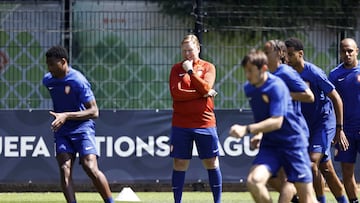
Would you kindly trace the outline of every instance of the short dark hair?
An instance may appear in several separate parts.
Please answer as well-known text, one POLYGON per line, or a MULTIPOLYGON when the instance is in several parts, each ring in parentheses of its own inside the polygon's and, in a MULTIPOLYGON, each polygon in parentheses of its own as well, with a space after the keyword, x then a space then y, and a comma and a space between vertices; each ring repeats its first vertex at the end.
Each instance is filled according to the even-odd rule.
POLYGON ((286 40, 285 39, 285 44, 287 47, 291 47, 295 49, 293 50, 299 51, 304 49, 303 46, 303 44, 301 40, 297 38, 293 37, 291 38, 290 38, 286 40))
POLYGON ((47 54, 45 54, 47 58, 54 57, 52 58, 60 59, 65 58, 67 62, 68 61, 69 61, 68 53, 66 49, 65 48, 65 47, 58 45, 52 47, 45 53, 47 54))
POLYGON ((268 60, 266 55, 263 51, 259 50, 251 50, 243 59, 241 64, 244 68, 247 63, 249 63, 255 65, 259 69, 261 69, 263 66, 268 64, 268 60))

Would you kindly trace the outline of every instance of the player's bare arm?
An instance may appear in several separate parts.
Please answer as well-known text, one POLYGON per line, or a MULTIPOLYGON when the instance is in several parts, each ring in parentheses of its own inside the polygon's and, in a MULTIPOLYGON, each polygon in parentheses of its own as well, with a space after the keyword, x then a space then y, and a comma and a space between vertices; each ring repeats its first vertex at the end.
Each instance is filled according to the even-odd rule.
POLYGON ((348 141, 343 130, 343 103, 341 98, 337 91, 334 89, 327 95, 331 100, 332 101, 336 117, 336 133, 334 139, 334 143, 338 143, 341 149, 346 151, 348 149, 349 145, 348 141))
POLYGON ((86 110, 74 112, 65 112, 57 113, 52 111, 48 112, 55 118, 53 122, 51 123, 51 127, 52 131, 56 132, 66 121, 67 120, 80 120, 93 119, 98 117, 99 115, 99 111, 96 102, 96 100, 93 100, 89 102, 84 104, 86 108, 86 110))
POLYGON ((252 134, 265 133, 280 129, 282 125, 283 121, 283 116, 273 116, 257 123, 251 124, 249 126, 249 132, 252 134))
POLYGON ((309 87, 308 89, 305 90, 305 92, 290 92, 290 94, 293 100, 299 101, 301 102, 310 103, 314 102, 314 95, 312 91, 311 91, 309 87))
POLYGON ((282 125, 283 121, 283 116, 274 116, 260 122, 247 125, 241 125, 235 124, 231 127, 229 132, 230 136, 238 138, 242 138, 244 136, 248 133, 254 134, 265 133, 280 129, 282 125))

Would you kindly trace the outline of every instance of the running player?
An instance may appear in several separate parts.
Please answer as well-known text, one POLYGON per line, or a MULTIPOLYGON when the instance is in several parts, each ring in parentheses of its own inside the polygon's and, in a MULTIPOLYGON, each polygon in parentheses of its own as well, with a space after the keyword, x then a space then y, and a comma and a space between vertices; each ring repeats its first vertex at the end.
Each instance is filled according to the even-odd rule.
POLYGON ((310 160, 306 149, 307 137, 306 132, 302 127, 298 116, 294 110, 291 96, 288 88, 282 79, 268 72, 268 61, 266 55, 261 51, 253 51, 244 57, 242 62, 248 82, 245 84, 244 91, 249 100, 250 105, 253 112, 255 123, 246 126, 236 124, 231 127, 229 134, 234 137, 240 138, 249 133, 253 134, 264 133, 260 145, 259 152, 254 161, 247 180, 247 186, 252 195, 253 199, 258 203, 265 203, 272 202, 268 189, 266 187, 266 182, 283 167, 289 182, 294 183, 298 193, 300 202, 305 203, 317 203, 311 183, 312 177, 310 166, 310 160))
MULTIPOLYGON (((314 96, 311 90, 297 73, 291 67, 287 65, 287 50, 286 46, 284 42, 280 40, 268 40, 264 45, 264 51, 267 56, 268 60, 268 67, 270 72, 275 75, 281 78, 285 83, 289 89, 293 101, 293 105, 295 112, 298 116, 301 127, 305 130, 307 136, 309 136, 309 130, 304 117, 301 111, 301 102, 305 102, 310 103, 314 101, 314 96)), ((280 172, 275 178, 271 178, 269 182, 270 186, 275 188, 276 190, 280 192, 279 203, 287 203, 291 201, 293 202, 297 202, 296 191, 293 185, 288 183, 284 174, 281 169, 280 172)))
POLYGON ((304 60, 304 52, 302 42, 296 38, 290 38, 285 41, 288 53, 288 64, 294 68, 299 73, 302 78, 309 86, 315 97, 315 103, 302 103, 301 108, 303 114, 307 122, 310 131, 309 144, 309 152, 312 163, 313 180, 313 184, 319 203, 325 203, 326 201, 324 189, 325 185, 323 178, 323 175, 331 191, 339 203, 347 203, 343 186, 336 173, 331 160, 331 144, 335 136, 335 142, 338 142, 345 151, 348 147, 348 142, 341 126, 343 126, 343 104, 341 99, 333 84, 328 79, 323 70, 311 63, 304 60))
POLYGON ((52 46, 46 53, 46 61, 49 73, 45 74, 42 82, 49 92, 53 102, 53 110, 49 113, 55 118, 51 124, 51 128, 54 133, 56 152, 56 158, 59 166, 61 186, 65 197, 68 203, 76 203, 75 191, 74 191, 72 175, 77 152, 80 158, 80 163, 86 173, 91 179, 94 185, 99 192, 105 203, 113 203, 112 194, 105 175, 99 170, 97 160, 98 154, 95 143, 95 127, 93 119, 98 117, 99 113, 95 98, 89 83, 83 75, 78 71, 72 68, 68 63, 68 54, 65 48, 61 46, 52 46))

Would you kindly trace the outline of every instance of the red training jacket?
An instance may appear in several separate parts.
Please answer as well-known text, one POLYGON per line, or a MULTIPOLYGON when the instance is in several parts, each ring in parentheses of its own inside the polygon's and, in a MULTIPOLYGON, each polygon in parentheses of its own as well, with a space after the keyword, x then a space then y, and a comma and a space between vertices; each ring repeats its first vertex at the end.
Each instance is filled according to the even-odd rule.
POLYGON ((214 85, 216 74, 214 65, 201 59, 193 63, 193 75, 188 75, 182 67, 182 62, 177 63, 172 67, 170 75, 169 87, 173 102, 173 111, 172 126, 184 128, 199 128, 216 127, 216 120, 214 112, 214 104, 213 97, 204 97, 214 85))

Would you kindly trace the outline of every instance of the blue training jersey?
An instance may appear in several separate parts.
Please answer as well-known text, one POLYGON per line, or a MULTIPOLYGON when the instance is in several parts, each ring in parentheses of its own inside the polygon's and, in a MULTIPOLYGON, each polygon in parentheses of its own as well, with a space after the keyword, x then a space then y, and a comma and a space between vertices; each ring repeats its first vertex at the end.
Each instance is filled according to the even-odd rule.
MULTIPOLYGON (((48 90, 51 96, 53 103, 54 112, 60 113, 63 112, 72 112, 81 111, 86 109, 83 104, 91 101, 95 99, 93 92, 92 92, 90 83, 87 80, 80 72, 70 67, 69 66, 69 71, 64 78, 58 79, 53 77, 50 73, 46 73, 43 78, 43 84, 48 90)), ((67 120, 61 128, 56 132, 55 131, 55 136, 64 136, 70 134, 88 132, 89 130, 94 132, 95 125, 92 119, 86 120, 67 120)))
POLYGON ((270 76, 261 87, 256 87, 247 82, 244 87, 245 94, 249 98, 249 102, 253 112, 255 122, 259 122, 264 120, 273 116, 282 116, 284 117, 282 125, 280 129, 268 133, 264 133, 261 143, 261 146, 274 147, 291 148, 308 147, 307 133, 300 124, 299 116, 294 112, 293 105, 289 90, 283 81, 279 78, 270 73, 265 73, 270 76))
POLYGON ((343 66, 343 64, 340 64, 330 72, 329 77, 330 82, 332 82, 341 97, 343 101, 344 115, 344 128, 351 130, 359 130, 360 126, 360 105, 359 107, 360 101, 360 66, 355 67, 351 69, 348 69, 343 66))
MULTIPOLYGON (((305 90, 309 88, 303 80, 295 70, 291 67, 286 64, 279 64, 281 65, 277 68, 278 69, 271 74, 273 74, 279 77, 284 81, 290 92, 305 92, 305 90)), ((295 113, 299 116, 300 120, 300 124, 303 129, 307 132, 306 135, 309 136, 309 131, 308 126, 304 117, 302 113, 301 107, 301 103, 302 102, 293 100, 293 106, 295 113)))
POLYGON ((328 94, 335 89, 334 85, 328 80, 327 76, 322 69, 311 63, 305 61, 303 70, 300 74, 303 80, 309 84, 312 91, 316 100, 312 103, 301 103, 302 112, 307 122, 308 126, 312 129, 325 126, 335 126, 336 122, 335 114, 333 109, 333 105, 330 99, 327 95, 328 94))

